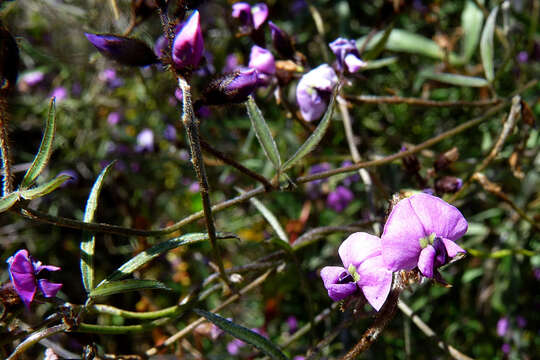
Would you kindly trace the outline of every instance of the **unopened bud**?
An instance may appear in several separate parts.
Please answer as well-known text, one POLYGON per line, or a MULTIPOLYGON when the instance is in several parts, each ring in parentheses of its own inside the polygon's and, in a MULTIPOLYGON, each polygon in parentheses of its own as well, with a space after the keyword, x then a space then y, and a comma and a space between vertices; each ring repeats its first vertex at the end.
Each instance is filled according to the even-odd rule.
POLYGON ((271 36, 273 45, 275 49, 279 54, 281 56, 288 59, 292 59, 295 55, 295 51, 293 43, 289 35, 272 22, 269 20, 269 24, 271 31, 271 36))
POLYGON ((133 66, 145 66, 159 62, 151 48, 141 41, 136 39, 122 36, 107 34, 101 34, 85 33, 85 35, 90 42, 94 45, 101 54, 124 65, 133 66))
MULTIPOLYGON (((405 171, 410 174, 417 174, 419 171, 421 167, 420 163, 416 155, 417 154, 411 154, 402 158, 402 161, 405 171)), ((402 146, 401 151, 406 151, 408 150, 406 146, 402 146)))
POLYGON ((463 181, 459 178, 451 176, 445 176, 445 177, 438 179, 435 183, 435 188, 436 192, 440 194, 445 193, 454 193, 460 190, 463 185, 463 181))
POLYGON ((459 151, 457 147, 453 147, 453 148, 439 155, 436 160, 434 164, 434 167, 436 171, 440 171, 445 169, 459 158, 459 151))
POLYGON ((197 68, 201 61, 204 49, 204 41, 202 35, 200 24, 200 15, 198 11, 194 11, 193 13, 182 28, 175 37, 172 48, 172 58, 174 66, 177 70, 192 69, 197 68))
POLYGON ((208 86, 203 93, 203 103, 210 105, 221 105, 231 103, 240 103, 246 101, 248 97, 255 89, 258 83, 257 72, 255 69, 249 69, 247 70, 239 71, 223 75, 223 76, 212 81, 208 86))

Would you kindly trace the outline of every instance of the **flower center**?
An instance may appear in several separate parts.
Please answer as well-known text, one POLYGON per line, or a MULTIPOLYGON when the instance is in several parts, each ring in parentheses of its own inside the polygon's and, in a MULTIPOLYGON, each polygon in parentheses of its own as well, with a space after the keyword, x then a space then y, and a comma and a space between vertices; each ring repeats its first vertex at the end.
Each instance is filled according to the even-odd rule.
POLYGON ((433 233, 429 235, 429 236, 421 238, 419 240, 420 245, 422 249, 426 248, 429 245, 433 245, 436 235, 437 234, 433 233))
POLYGON ((355 283, 356 282, 360 280, 360 276, 357 271, 356 267, 352 264, 350 264, 348 268, 348 271, 349 273, 352 277, 355 283))

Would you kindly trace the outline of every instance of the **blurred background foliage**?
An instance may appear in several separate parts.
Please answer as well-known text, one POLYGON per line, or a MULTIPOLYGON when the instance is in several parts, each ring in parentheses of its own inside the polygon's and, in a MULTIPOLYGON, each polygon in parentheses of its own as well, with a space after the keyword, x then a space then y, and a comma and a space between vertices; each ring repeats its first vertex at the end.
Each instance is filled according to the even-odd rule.
MULTIPOLYGON (((180 120, 181 110, 171 75, 160 67, 125 68, 101 56, 85 38, 83 32, 122 33, 131 24, 130 2, 114 1, 67 1, 46 0, 4 2, 0 17, 16 39, 21 52, 22 66, 16 95, 10 100, 10 137, 18 184, 39 146, 51 94, 57 95, 57 131, 54 154, 42 180, 70 170, 76 177, 68 185, 29 205, 53 215, 81 219, 91 185, 105 164, 118 160, 104 184, 95 221, 142 229, 161 228, 203 209, 180 120), (140 152, 136 138, 145 128, 153 131, 153 145, 140 152), (44 77, 36 83, 24 83, 29 73, 40 71, 44 77)), ((526 359, 537 358, 540 345, 539 285, 540 277, 539 233, 504 203, 474 182, 454 204, 464 213, 471 227, 462 244, 473 253, 443 271, 451 289, 423 282, 401 296, 441 338, 472 357, 526 359), (496 333, 499 319, 508 318, 510 329, 501 337, 496 333), (491 255, 502 249, 512 250, 500 257, 491 255), (519 248, 532 251, 519 254, 519 248)), ((421 78, 421 73, 432 70, 484 77, 478 47, 465 63, 455 65, 422 54, 384 50, 378 58, 397 57, 391 65, 353 75, 343 91, 348 95, 393 95, 441 100, 485 100, 495 96, 506 97, 540 74, 539 0, 515 0, 497 22, 505 43, 496 36, 495 56, 496 80, 492 89, 453 86, 421 78)), ((326 44, 338 37, 357 39, 391 25, 434 41, 448 51, 462 54, 464 27, 462 16, 467 1, 297 1, 268 1, 270 19, 294 37, 297 49, 307 57, 306 70, 335 60, 326 44), (324 33, 318 31, 312 16, 315 8, 323 19, 324 33)), ((300 267, 291 259, 261 287, 220 313, 249 328, 261 328, 278 345, 289 336, 288 319, 294 316, 300 327, 309 323, 310 313, 317 314, 332 304, 317 273, 323 265, 338 264, 337 248, 348 234, 338 233, 327 236, 295 253, 300 267)), ((325 199, 344 178, 335 176, 314 189, 303 184, 288 192, 276 192, 258 197, 277 217, 291 239, 317 227, 372 222, 364 230, 379 235, 391 194, 404 189, 422 190, 399 161, 368 170, 376 184, 371 205, 363 183, 357 179, 349 186, 356 197, 342 213, 329 208, 325 199)), ((405 144, 417 144, 485 112, 485 107, 417 107, 404 104, 352 104, 353 129, 362 158, 373 159, 395 153, 405 144)), ((24 220, 7 212, 0 217, 2 261, 23 247, 44 263, 63 267, 53 278, 65 284, 59 297, 73 303, 83 303, 85 296, 79 273, 79 244, 82 232, 24 220)), ((158 279, 174 289, 174 293, 152 291, 117 295, 107 298, 107 304, 138 311, 156 310, 171 305, 214 272, 209 243, 173 250, 139 271, 136 277, 158 279)), ((498 156, 483 173, 539 224, 540 216, 540 165, 538 128, 519 122, 498 156), (509 156, 524 142, 519 162, 524 176, 516 177, 508 163, 509 156)), ((201 135, 214 147, 269 179, 274 171, 256 141, 243 105, 212 108, 202 119, 201 135)), ((231 17, 231 2, 220 0, 199 3, 206 51, 206 65, 193 77, 195 98, 212 76, 221 72, 230 53, 246 66, 252 42, 248 37, 237 37, 236 24, 231 17)), ((273 230, 253 205, 248 202, 215 214, 217 229, 238 234, 241 240, 222 240, 225 267, 247 264, 278 250, 273 230)), ((424 177, 439 154, 457 146, 460 157, 444 173, 466 180, 489 152, 500 132, 503 112, 479 126, 445 140, 418 155, 424 177)), ((428 359, 448 357, 400 312, 363 358, 428 359)), ((110 336, 69 333, 56 339, 73 352, 80 352, 81 346, 95 342, 111 353, 142 353, 194 320, 194 314, 150 333, 110 336)), ((293 153, 309 134, 282 105, 277 105, 271 87, 258 90, 257 102, 275 136, 282 157, 293 153)), ((97 234, 96 275, 100 280, 129 258, 162 239, 97 234)), ((310 166, 326 162, 334 169, 351 158, 338 111, 318 149, 288 173, 292 177, 308 174, 310 166)), ((248 190, 256 186, 255 182, 209 155, 206 159, 213 204, 237 196, 236 187, 248 190)), ((185 344, 172 349, 188 359, 201 352, 208 359, 247 358, 255 354, 253 349, 245 346, 237 356, 227 352, 228 334, 213 342, 204 332, 195 332, 185 344)), ((305 352, 353 314, 336 310, 312 331, 290 345, 285 352, 292 357, 305 352)), ((354 345, 371 320, 367 315, 341 331, 335 340, 321 350, 321 358, 336 358, 354 345)), ((159 17, 154 12, 131 32, 152 47, 161 32, 159 17)), ((540 114, 539 84, 521 94, 537 119, 540 114)), ((42 304, 20 315, 31 325, 50 312, 50 306, 42 304)), ((282 89, 284 99, 294 110, 296 79, 282 89)), ((120 317, 102 315, 89 320, 118 325, 131 323, 120 317)), ((200 220, 182 228, 182 233, 205 231, 200 220)), ((218 292, 206 299, 206 308, 211 309, 224 299, 218 292)), ((26 354, 35 359, 43 350, 37 346, 26 354)), ((484 10, 491 10, 499 2, 485 1, 484 10)), ((259 273, 243 274, 245 284, 259 273)), ((0 281, 8 281, 9 275, 3 270, 0 281)), ((269 30, 264 31, 271 49, 269 30)))

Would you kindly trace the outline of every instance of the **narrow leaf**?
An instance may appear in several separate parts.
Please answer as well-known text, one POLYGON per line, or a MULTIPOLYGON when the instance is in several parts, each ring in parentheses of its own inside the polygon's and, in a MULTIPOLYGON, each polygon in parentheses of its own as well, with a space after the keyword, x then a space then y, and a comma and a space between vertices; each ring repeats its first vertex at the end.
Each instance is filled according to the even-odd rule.
POLYGON ((46 166, 52 153, 53 143, 55 132, 56 123, 55 104, 54 97, 50 102, 46 125, 44 133, 38 152, 31 165, 25 174, 20 186, 21 189, 25 189, 29 187, 41 173, 46 166))
POLYGON ((366 65, 361 68, 360 71, 364 71, 378 69, 396 63, 398 58, 396 57, 391 57, 387 58, 384 58, 375 60, 367 61, 366 65))
POLYGON ((218 315, 199 309, 194 309, 194 312, 203 317, 234 337, 252 345, 273 359, 287 360, 288 359, 281 351, 278 347, 269 340, 249 329, 234 323, 218 315))
POLYGON ((463 30, 462 51, 462 57, 463 63, 468 63, 475 52, 480 38, 484 16, 482 10, 478 8, 474 1, 468 0, 462 13, 461 20, 461 26, 463 30))
MULTIPOLYGON (((80 245, 81 255, 81 260, 80 265, 83 284, 87 292, 90 292, 94 287, 94 259, 95 237, 92 233, 85 232, 83 235, 83 239, 80 245)), ((114 162, 103 169, 94 183, 88 198, 87 200, 83 222, 92 222, 94 218, 94 214, 98 204, 98 198, 100 193, 104 178, 108 171, 114 163, 114 162)))
POLYGON ((492 10, 487 19, 482 33, 480 44, 481 57, 484 70, 486 77, 489 82, 492 82, 494 78, 494 44, 493 37, 495 29, 496 23, 496 18, 498 11, 498 6, 492 10))
POLYGON ((392 23, 382 34, 376 43, 367 51, 363 54, 362 55, 362 59, 365 61, 376 59, 379 55, 385 48, 391 33, 394 27, 394 23, 392 23))
POLYGON ((8 210, 9 209, 18 201, 19 197, 19 192, 15 191, 1 198, 0 199, 0 213, 1 213, 8 210))
POLYGON ((299 148, 294 155, 285 162, 282 167, 283 172, 287 170, 309 153, 317 146, 322 139, 328 128, 333 114, 334 105, 337 94, 337 87, 331 98, 328 108, 318 126, 305 142, 299 148))
POLYGON ((488 86, 489 82, 484 78, 472 77, 461 75, 445 73, 430 73, 426 74, 425 73, 425 77, 429 79, 434 80, 441 82, 458 86, 471 87, 481 87, 488 86))
POLYGON ((92 298, 102 296, 107 296, 115 294, 148 289, 153 289, 166 290, 170 291, 171 289, 159 281, 153 280, 130 279, 128 280, 124 280, 111 282, 102 285, 90 291, 89 296, 92 298))
MULTIPOLYGON (((287 235, 277 218, 262 202, 255 198, 251 198, 250 201, 269 223, 280 240, 282 240, 285 244, 289 245, 289 240, 287 235)), ((242 189, 236 188, 241 194, 246 193, 242 189)))
MULTIPOLYGON (((122 279, 135 271, 156 257, 172 249, 182 246, 204 241, 208 240, 209 238, 207 233, 191 233, 193 234, 188 234, 162 242, 151 247, 138 254, 125 263, 116 270, 99 284, 98 288, 110 282, 122 279)), ((216 233, 218 239, 234 238, 236 235, 224 233, 216 233)))
POLYGON ((270 130, 260 110, 254 100, 252 96, 249 96, 247 102, 245 102, 247 110, 252 126, 255 131, 256 136, 264 151, 269 160, 273 163, 276 170, 279 170, 281 163, 281 159, 277 147, 270 130))
POLYGON ((66 181, 71 178, 69 175, 61 175, 49 181, 34 188, 20 191, 20 195, 25 199, 30 200, 38 198, 48 194, 54 191, 66 181))

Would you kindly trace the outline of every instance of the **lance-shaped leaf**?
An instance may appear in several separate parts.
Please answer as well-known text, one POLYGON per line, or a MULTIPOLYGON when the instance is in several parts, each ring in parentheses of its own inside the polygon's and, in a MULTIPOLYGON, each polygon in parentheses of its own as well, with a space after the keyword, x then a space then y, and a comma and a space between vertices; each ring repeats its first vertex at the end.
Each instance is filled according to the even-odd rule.
POLYGON ((53 142, 55 133, 56 119, 54 97, 50 102, 46 126, 44 133, 38 152, 31 165, 25 174, 20 186, 20 189, 26 189, 33 183, 47 165, 49 159, 52 153, 53 142))
POLYGON ((377 58, 380 53, 385 49, 386 45, 394 27, 394 23, 392 23, 382 34, 376 43, 367 51, 363 54, 362 55, 362 59, 365 61, 369 61, 377 58))
MULTIPOLYGON (((135 271, 156 257, 168 251, 178 247, 208 240, 209 238, 207 233, 191 233, 159 243, 144 251, 138 254, 125 263, 116 270, 99 284, 98 288, 110 282, 122 279, 135 271)), ((217 239, 235 238, 235 234, 221 233, 216 233, 217 239)))
POLYGON ((311 152, 319 144, 327 130, 330 124, 331 119, 333 114, 334 105, 337 94, 338 88, 341 86, 338 84, 335 89, 330 101, 327 109, 318 126, 304 143, 300 147, 292 157, 287 160, 282 166, 282 171, 286 171, 305 156, 311 152))
POLYGON ((482 25, 484 17, 482 10, 480 10, 473 0, 467 1, 461 17, 461 26, 463 30, 462 49, 462 57, 463 63, 467 63, 475 53, 480 37, 482 30, 482 25))
POLYGON ((482 34, 480 45, 481 57, 484 70, 486 77, 489 82, 492 82, 494 78, 494 46, 493 35, 495 30, 497 13, 498 11, 498 5, 491 12, 486 21, 482 34))
POLYGON ((252 345, 273 359, 277 359, 284 360, 288 359, 281 351, 278 347, 269 340, 251 330, 230 321, 216 314, 200 309, 194 309, 194 312, 203 317, 234 337, 252 345))
POLYGON ((269 160, 273 163, 278 172, 281 165, 281 159, 277 147, 270 130, 260 110, 254 100, 250 95, 246 103, 245 103, 249 117, 257 138, 269 160))
POLYGON ((378 69, 396 63, 398 59, 397 57, 390 57, 386 58, 383 58, 375 60, 367 61, 365 66, 360 69, 360 71, 364 71, 378 69))
MULTIPOLYGON (((83 235, 83 239, 80 245, 81 255, 81 260, 80 265, 83 284, 87 292, 90 292, 94 287, 94 259, 95 237, 92 233, 85 232, 83 235)), ((94 184, 87 200, 83 222, 92 222, 94 218, 94 214, 98 204, 98 198, 100 193, 104 178, 108 171, 114 163, 114 162, 104 168, 99 175, 94 184)))
POLYGON ((425 73, 424 76, 429 79, 434 80, 441 82, 458 86, 471 87, 481 87, 488 86, 489 82, 483 78, 473 77, 455 74, 443 73, 425 73))
POLYGON ((153 280, 129 279, 130 280, 125 280, 110 282, 102 285, 90 291, 89 296, 92 298, 102 296, 107 296, 115 294, 148 289, 154 289, 171 291, 171 289, 159 281, 153 280))
POLYGON ((55 190, 59 187, 66 181, 71 178, 69 175, 61 175, 45 183, 31 189, 23 190, 20 191, 20 195, 25 199, 30 200, 38 198, 48 194, 55 190))
POLYGON ((8 210, 9 209, 18 201, 19 197, 19 192, 15 191, 1 198, 0 199, 0 213, 1 213, 8 210))

